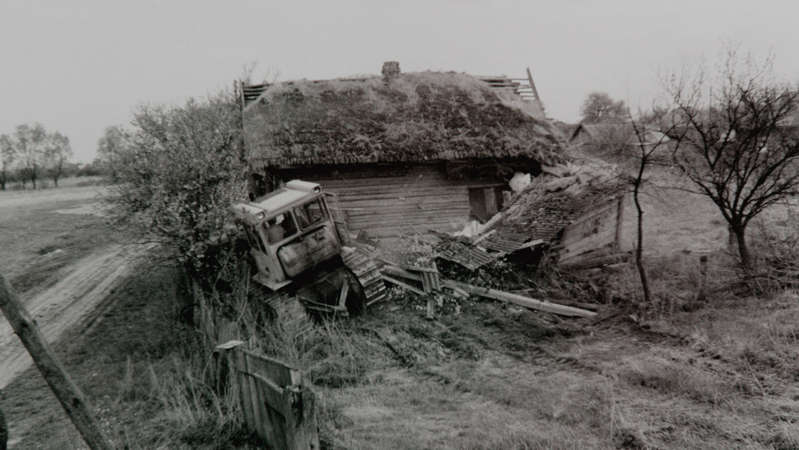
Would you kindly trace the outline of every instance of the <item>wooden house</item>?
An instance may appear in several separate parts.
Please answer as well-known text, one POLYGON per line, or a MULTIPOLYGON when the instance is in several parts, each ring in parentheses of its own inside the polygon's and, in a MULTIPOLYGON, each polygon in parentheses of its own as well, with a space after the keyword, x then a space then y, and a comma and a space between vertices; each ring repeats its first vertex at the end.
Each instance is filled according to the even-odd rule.
POLYGON ((664 150, 670 146, 670 138, 658 130, 647 127, 639 129, 640 137, 636 134, 635 129, 630 122, 610 122, 606 123, 581 123, 574 129, 567 141, 571 147, 580 151, 584 154, 596 157, 623 158, 635 157, 639 153, 639 145, 652 146, 659 146, 665 149, 658 153, 668 153, 664 150))
MULTIPOLYGON (((305 80, 242 87, 243 119, 246 149, 251 167, 251 190, 253 195, 260 196, 295 178, 321 183, 326 191, 336 193, 338 209, 344 212, 351 231, 362 232, 376 239, 395 238, 404 234, 459 230, 470 219, 486 220, 502 207, 503 191, 509 190, 508 182, 515 172, 539 174, 543 166, 561 161, 562 145, 549 122, 502 98, 508 98, 508 92, 498 93, 491 83, 468 75, 450 72, 391 73, 384 70, 384 76, 314 81, 305 80)), ((507 83, 498 87, 507 91, 507 83)))

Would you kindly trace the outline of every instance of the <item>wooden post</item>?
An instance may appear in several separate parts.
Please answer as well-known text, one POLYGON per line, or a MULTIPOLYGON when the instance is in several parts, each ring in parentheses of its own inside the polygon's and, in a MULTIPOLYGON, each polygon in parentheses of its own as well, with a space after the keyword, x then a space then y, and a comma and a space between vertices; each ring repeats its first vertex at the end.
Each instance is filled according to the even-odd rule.
POLYGON ((33 320, 21 304, 9 283, 0 274, 0 308, 31 356, 35 364, 88 446, 92 449, 113 449, 110 444, 103 435, 96 423, 89 406, 80 390, 71 379, 60 362, 55 356, 33 320))
POLYGON ((706 286, 707 276, 708 256, 703 254, 700 258, 700 284, 698 292, 695 301, 704 301, 706 298, 706 286))
POLYGON ((623 222, 624 204, 625 196, 621 195, 617 202, 617 208, 616 221, 615 232, 614 247, 617 252, 621 251, 622 245, 622 236, 623 222))

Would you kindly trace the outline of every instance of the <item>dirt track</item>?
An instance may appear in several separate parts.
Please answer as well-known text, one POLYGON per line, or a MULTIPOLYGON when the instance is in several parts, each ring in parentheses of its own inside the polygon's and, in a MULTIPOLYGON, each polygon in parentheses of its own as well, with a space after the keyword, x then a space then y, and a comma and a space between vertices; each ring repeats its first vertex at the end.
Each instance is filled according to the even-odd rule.
MULTIPOLYGON (((111 245, 77 261, 63 270, 61 279, 54 285, 30 298, 22 298, 28 311, 36 320, 46 339, 51 343, 56 342, 66 330, 85 321, 97 307, 125 278, 135 266, 137 260, 153 247, 152 245, 111 245)), ((4 387, 19 374, 31 365, 31 359, 7 322, 3 319, 0 323, 0 361, 4 361, 0 369, 0 388, 4 387)))

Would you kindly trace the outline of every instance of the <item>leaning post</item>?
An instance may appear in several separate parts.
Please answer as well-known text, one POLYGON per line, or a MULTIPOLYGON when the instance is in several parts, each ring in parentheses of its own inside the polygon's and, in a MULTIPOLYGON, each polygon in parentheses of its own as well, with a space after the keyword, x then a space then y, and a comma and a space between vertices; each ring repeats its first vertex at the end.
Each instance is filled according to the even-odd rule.
POLYGON ((24 308, 6 279, 0 274, 0 309, 29 353, 38 369, 90 449, 109 450, 113 448, 99 429, 82 392, 72 380, 45 340, 35 322, 24 308))

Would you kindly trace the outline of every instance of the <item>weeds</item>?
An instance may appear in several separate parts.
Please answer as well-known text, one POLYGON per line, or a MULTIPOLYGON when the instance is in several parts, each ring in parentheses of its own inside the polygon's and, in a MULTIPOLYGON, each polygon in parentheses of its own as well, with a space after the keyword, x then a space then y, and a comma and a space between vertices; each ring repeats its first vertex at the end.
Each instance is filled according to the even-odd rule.
POLYGON ((213 385, 206 379, 203 363, 195 359, 188 361, 173 359, 173 367, 168 372, 158 374, 151 365, 149 371, 153 392, 153 397, 161 404, 164 417, 184 443, 191 445, 215 443, 223 443, 232 439, 241 429, 240 413, 238 405, 238 399, 232 391, 221 394, 214 390, 213 385))
POLYGON ((657 359, 633 364, 619 374, 629 384, 655 390, 665 395, 674 396, 684 396, 701 403, 719 404, 732 390, 731 386, 719 379, 717 375, 709 373, 699 369, 684 366, 657 359))

